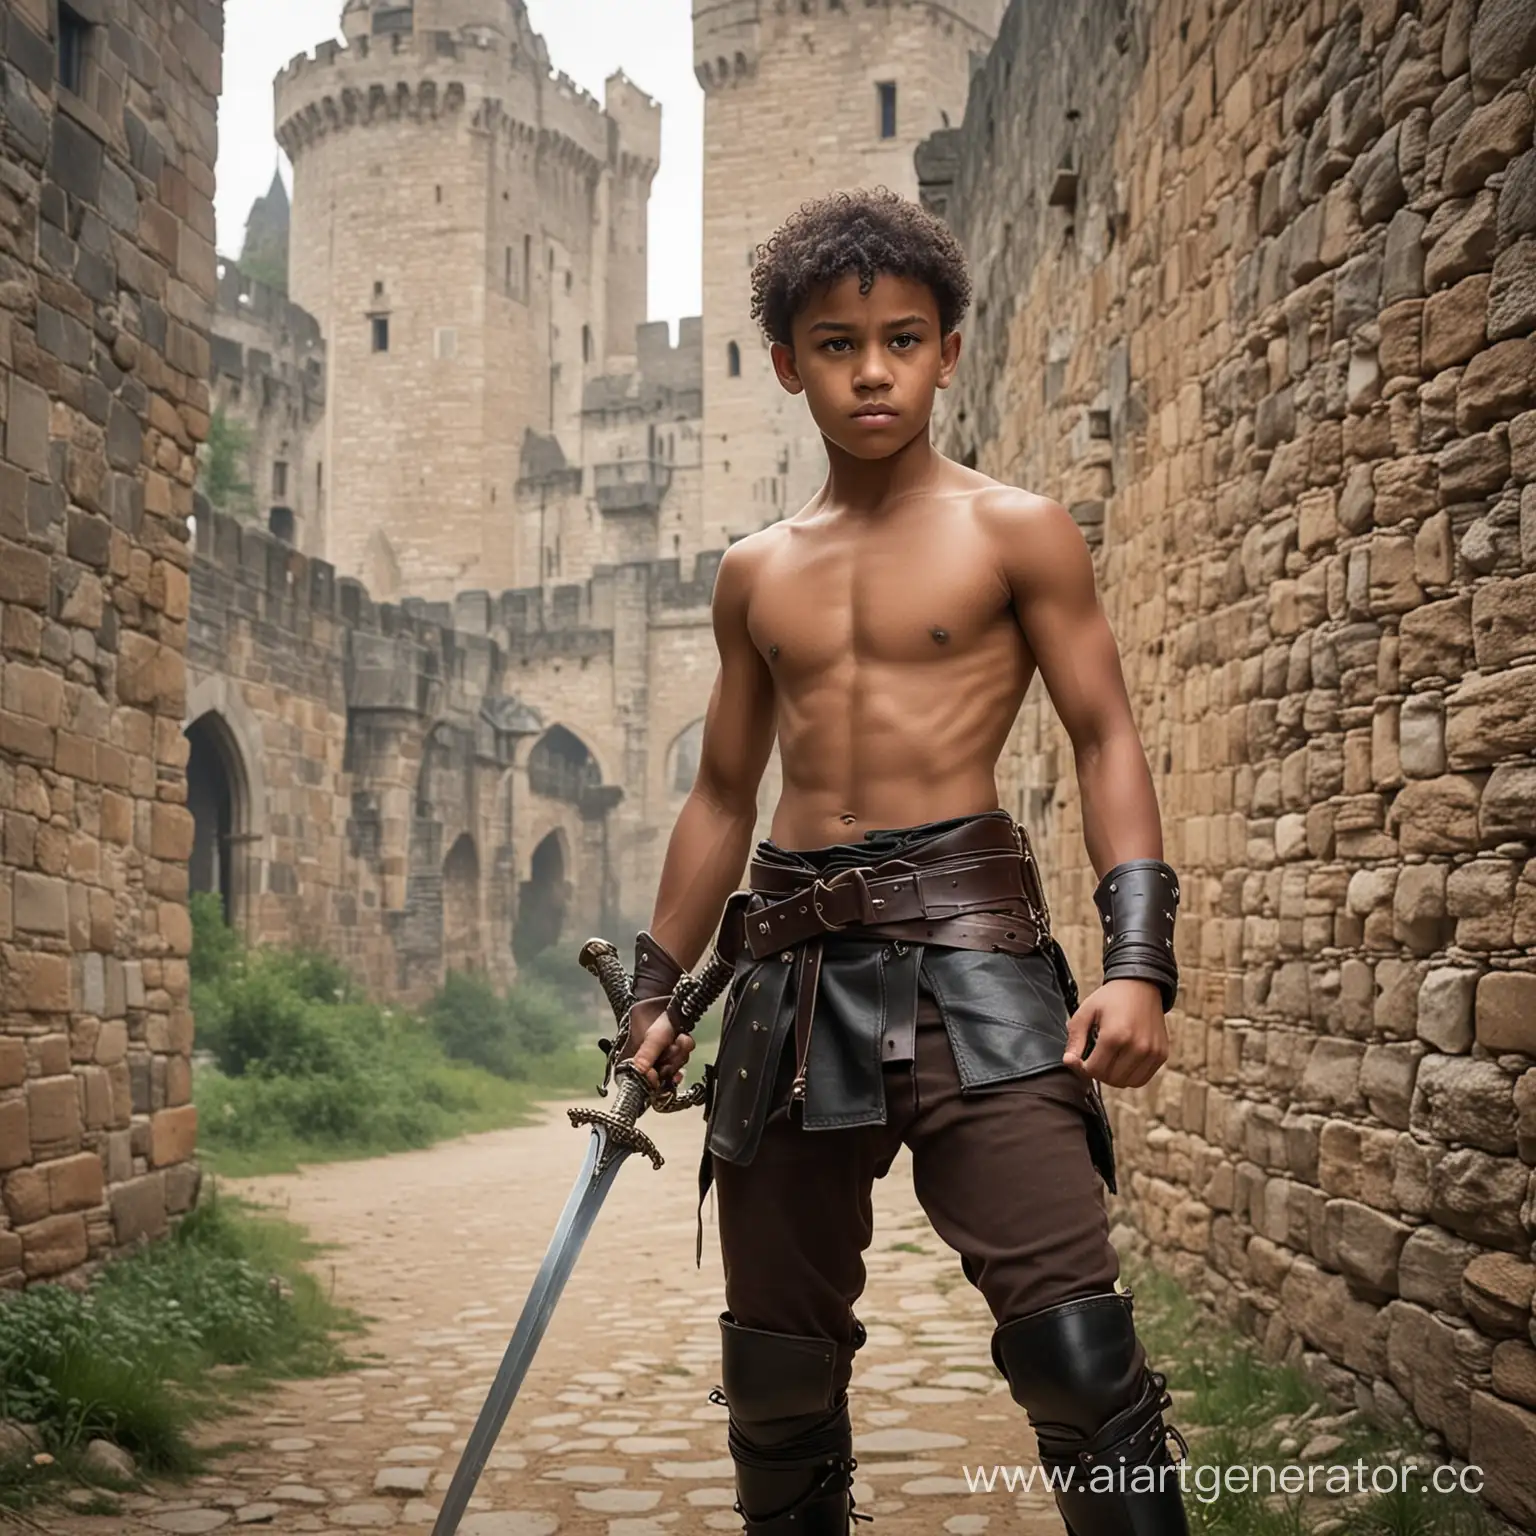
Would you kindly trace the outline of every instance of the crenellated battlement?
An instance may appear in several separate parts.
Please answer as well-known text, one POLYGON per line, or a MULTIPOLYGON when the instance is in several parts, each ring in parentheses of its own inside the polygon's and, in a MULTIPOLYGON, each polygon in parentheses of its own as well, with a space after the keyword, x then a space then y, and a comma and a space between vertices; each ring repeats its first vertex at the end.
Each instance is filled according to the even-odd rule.
POLYGON ((653 618, 706 620, 722 550, 700 552, 686 577, 677 559, 660 559, 598 568, 586 583, 500 592, 462 592, 450 604, 407 597, 396 603, 376 603, 364 583, 339 575, 329 562, 307 556, 253 524, 208 509, 203 503, 197 513, 193 570, 195 643, 201 599, 203 613, 247 614, 304 644, 333 644, 330 625, 364 637, 408 637, 440 656, 491 646, 501 654, 519 658, 541 656, 592 657, 611 653, 616 615, 621 604, 640 603, 653 618))
MULTIPOLYGON (((693 0, 695 76, 706 92, 730 87, 755 76, 762 51, 803 32, 808 24, 850 24, 866 7, 870 0, 798 0, 794 7, 774 6, 767 0, 693 0)), ((944 29, 959 27, 975 34, 977 49, 989 46, 999 27, 1007 0, 881 0, 884 12, 908 12, 911 24, 944 29)))
POLYGON ((632 85, 605 104, 566 73, 549 67, 541 39, 532 38, 535 46, 488 31, 459 36, 442 30, 357 36, 349 46, 331 39, 294 58, 275 81, 277 139, 292 158, 328 133, 410 118, 427 123, 468 108, 476 113, 476 127, 495 128, 513 138, 542 138, 553 150, 588 162, 595 168, 613 163, 620 174, 654 174, 660 158, 660 106, 632 85))

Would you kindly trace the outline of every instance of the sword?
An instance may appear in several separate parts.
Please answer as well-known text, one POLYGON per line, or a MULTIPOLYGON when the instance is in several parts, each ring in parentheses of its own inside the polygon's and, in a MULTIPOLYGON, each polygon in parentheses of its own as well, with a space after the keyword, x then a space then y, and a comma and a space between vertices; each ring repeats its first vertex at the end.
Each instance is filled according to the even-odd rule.
MULTIPOLYGON (((592 939, 580 950, 580 964, 601 983, 620 1026, 613 1040, 599 1040, 608 1057, 598 1093, 606 1098, 610 1082, 618 1083, 612 1110, 572 1108, 567 1111, 572 1126, 590 1125, 591 1134, 585 1158, 495 1378, 451 1480, 432 1536, 454 1536, 597 1214, 626 1158, 633 1152, 643 1152, 658 1170, 665 1160, 636 1122, 647 1109, 674 1113, 703 1103, 705 1088, 697 1082, 680 1096, 672 1086, 654 1092, 629 1061, 620 1059, 628 1034, 628 1015, 634 1001, 632 985, 615 948, 604 940, 592 939)), ((734 968, 716 950, 699 976, 685 975, 674 990, 668 1012, 692 1028, 729 983, 734 968)))

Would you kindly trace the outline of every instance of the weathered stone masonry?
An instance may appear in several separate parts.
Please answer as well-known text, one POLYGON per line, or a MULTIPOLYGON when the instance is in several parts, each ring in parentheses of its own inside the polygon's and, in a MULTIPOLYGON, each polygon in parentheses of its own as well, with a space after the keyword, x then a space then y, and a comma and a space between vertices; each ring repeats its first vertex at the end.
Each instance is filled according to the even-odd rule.
MULTIPOLYGON (((967 361, 946 422, 948 445, 989 471, 1067 502, 1099 550, 1101 582, 1162 797, 1170 858, 1183 872, 1182 986, 1170 1065, 1147 1089, 1114 1096, 1128 1218, 1163 1265, 1266 1343, 1372 1413, 1414 1415, 1486 1472, 1492 1501, 1517 1520, 1536 1524, 1536 1328, 1532 1322, 1536 1069, 1536 159, 1532 146, 1536 11, 1526 0, 1172 0, 1096 5, 1014 3, 958 133, 928 146, 923 173, 974 255, 980 284, 967 361)), ((1068 746, 1038 693, 1021 719, 1009 790, 1042 836, 1075 959, 1091 977, 1098 961, 1068 746)))
POLYGON ((193 888, 221 892, 233 921, 253 942, 320 944, 340 956, 377 996, 419 1001, 436 989, 448 967, 477 969, 507 983, 516 959, 599 932, 615 933, 654 887, 663 846, 654 829, 670 826, 683 795, 674 755, 707 694, 708 603, 718 554, 701 559, 687 580, 672 560, 598 569, 589 583, 501 594, 464 593, 452 604, 375 605, 363 586, 252 526, 205 512, 198 517, 188 647, 189 790, 197 825, 191 855, 193 888))
POLYGON ((214 285, 213 169, 223 13, 213 0, 73 0, 76 15, 61 66, 54 8, 45 0, 10 0, 0 17, 0 837, 0 1289, 62 1272, 164 1229, 195 1200, 185 899, 192 820, 185 807, 182 656, 189 592, 185 520, 191 508, 195 445, 206 434, 208 351, 204 328, 214 285))

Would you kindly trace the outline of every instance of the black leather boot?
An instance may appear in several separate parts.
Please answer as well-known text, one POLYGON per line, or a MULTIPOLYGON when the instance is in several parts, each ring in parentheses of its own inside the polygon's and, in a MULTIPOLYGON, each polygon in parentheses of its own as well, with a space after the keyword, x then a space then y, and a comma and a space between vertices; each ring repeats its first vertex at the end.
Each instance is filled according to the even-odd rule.
POLYGON ((1169 1456, 1167 1439, 1171 1434, 1187 1455, 1184 1439, 1161 1416, 1170 1403, 1165 1377, 1149 1369, 1133 1328, 1130 1292, 1105 1292, 1077 1298, 1005 1323, 993 1334, 993 1359, 1009 1383, 1011 1395, 1027 1411, 1038 1438, 1041 1464, 1053 1478, 1056 1501, 1071 1536, 1189 1536, 1177 1464, 1169 1456))
POLYGON ((869 1518, 854 1513, 851 1486, 855 1464, 847 1399, 837 1380, 847 1380, 846 1365, 852 1351, 827 1339, 796 1336, 744 1328, 728 1313, 721 1315, 723 1387, 710 1397, 730 1407, 729 1446, 736 1470, 737 1512, 743 1516, 746 1536, 848 1536, 851 1520, 869 1518))

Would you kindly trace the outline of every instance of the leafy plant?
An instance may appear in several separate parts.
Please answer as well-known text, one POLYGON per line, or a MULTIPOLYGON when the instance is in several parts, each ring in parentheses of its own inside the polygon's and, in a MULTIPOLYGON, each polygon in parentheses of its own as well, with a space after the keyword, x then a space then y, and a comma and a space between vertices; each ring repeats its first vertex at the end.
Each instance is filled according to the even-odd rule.
POLYGON ((229 416, 221 406, 211 415, 207 437, 199 452, 199 487, 215 511, 243 518, 255 517, 256 512, 254 489, 250 479, 250 432, 243 422, 229 416))

